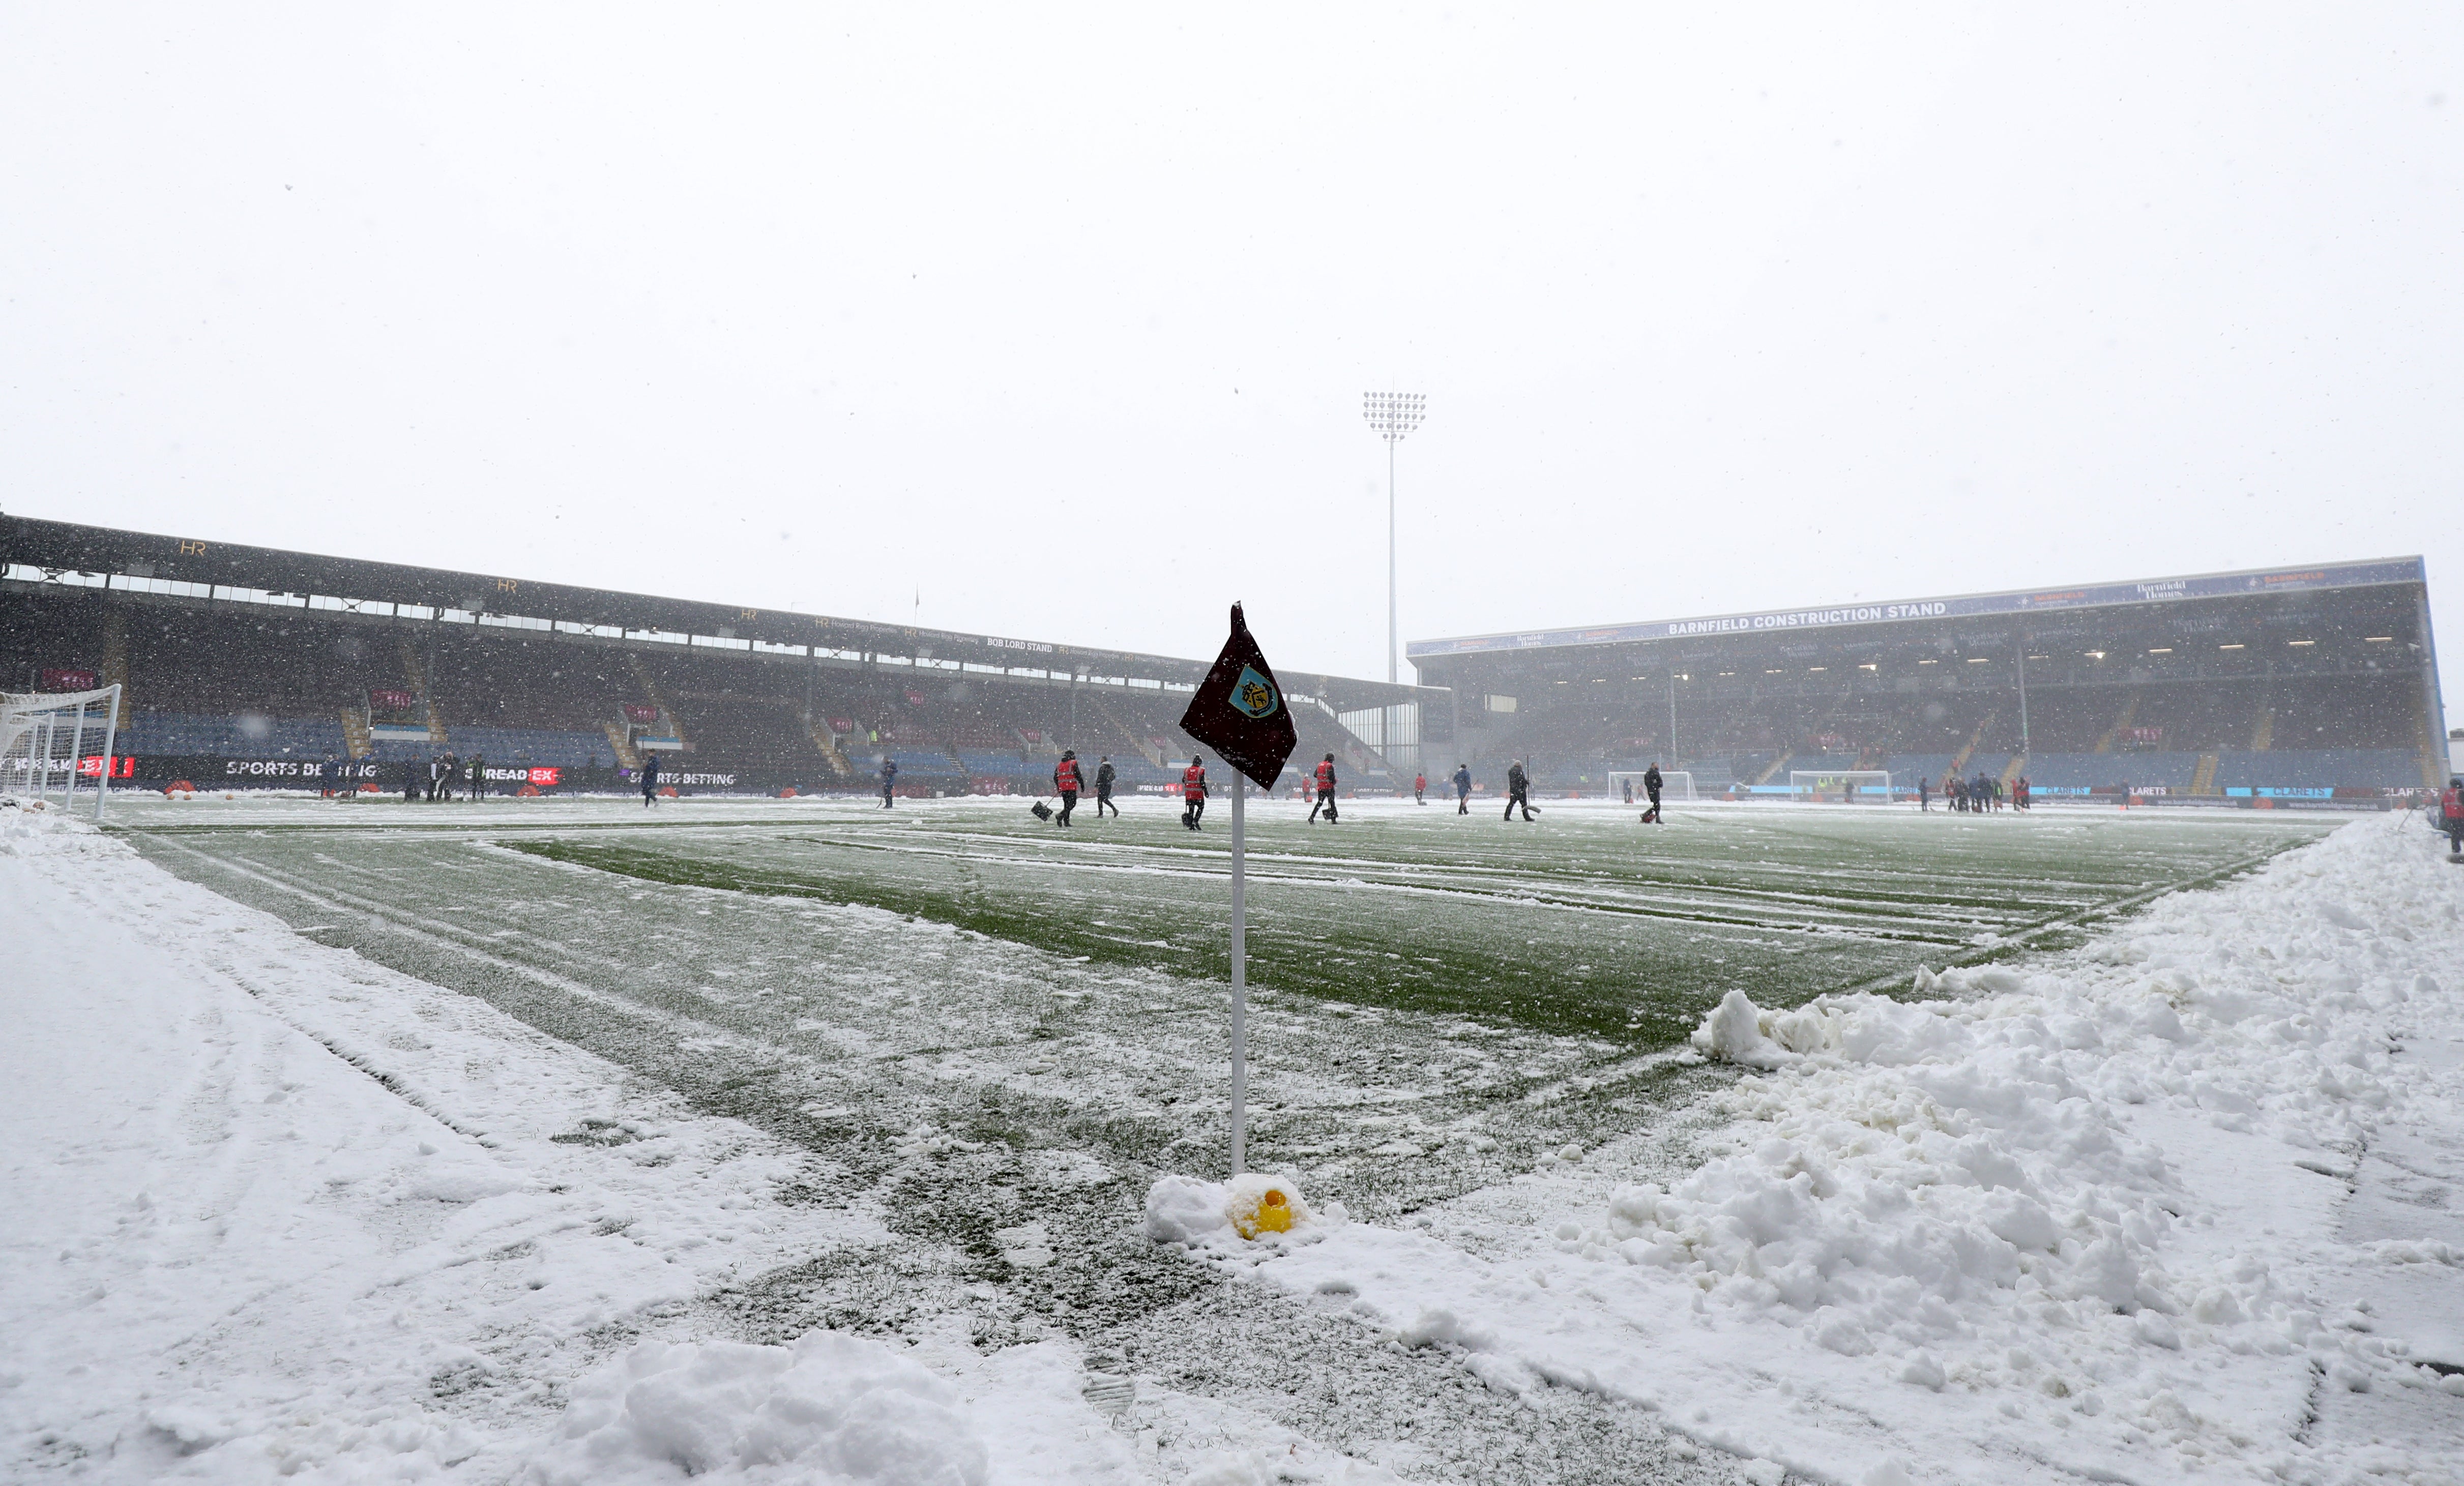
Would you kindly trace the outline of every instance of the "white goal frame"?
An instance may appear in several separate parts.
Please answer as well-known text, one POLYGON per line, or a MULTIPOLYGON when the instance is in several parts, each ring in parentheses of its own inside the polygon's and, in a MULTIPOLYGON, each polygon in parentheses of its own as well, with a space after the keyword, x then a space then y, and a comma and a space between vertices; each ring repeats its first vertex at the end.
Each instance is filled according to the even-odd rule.
POLYGON ((67 693, 0 693, 0 791, 47 800, 56 780, 64 807, 73 806, 90 737, 99 737, 100 766, 96 781, 95 818, 102 819, 116 750, 116 727, 122 688, 117 684, 95 690, 67 693))
MULTIPOLYGON (((1697 798, 1692 772, 1680 770, 1662 770, 1662 802, 1693 802, 1697 798)), ((1623 804, 1622 781, 1633 780, 1638 804, 1647 799, 1643 786, 1644 771, 1613 771, 1608 774, 1608 791, 1612 800, 1623 804)))
POLYGON ((1823 770, 1819 771, 1790 771, 1790 798, 1793 802, 1830 801, 1852 804, 1888 804, 1894 798, 1889 771, 1823 770))

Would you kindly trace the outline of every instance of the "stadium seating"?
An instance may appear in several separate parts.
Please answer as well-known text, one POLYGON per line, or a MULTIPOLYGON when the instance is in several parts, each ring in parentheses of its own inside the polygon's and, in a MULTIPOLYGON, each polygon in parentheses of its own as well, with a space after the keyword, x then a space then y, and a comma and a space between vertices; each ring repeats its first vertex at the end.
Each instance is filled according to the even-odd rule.
POLYGON ((2220 753, 2215 783, 2226 788, 2259 786, 2299 788, 2372 787, 2418 787, 2422 781, 2417 755, 2408 749, 2347 749, 2303 750, 2278 749, 2261 752, 2236 751, 2220 753))
POLYGON ((2200 754, 2184 752, 2039 754, 2030 755, 2024 772, 2033 784, 2048 788, 2081 788, 2113 787, 2125 784, 2188 789, 2195 776, 2200 754))
POLYGON ((1918 754, 1892 754, 1886 757, 1884 764, 1891 776, 1894 789, 1914 790, 1922 779, 1929 782, 1930 787, 1938 790, 1948 774, 1955 754, 1946 753, 1918 754))
POLYGON ((211 716, 156 711, 135 711, 117 740, 117 748, 128 754, 187 754, 259 757, 289 756, 319 759, 330 753, 339 758, 348 756, 344 735, 338 718, 272 718, 259 715, 211 716))

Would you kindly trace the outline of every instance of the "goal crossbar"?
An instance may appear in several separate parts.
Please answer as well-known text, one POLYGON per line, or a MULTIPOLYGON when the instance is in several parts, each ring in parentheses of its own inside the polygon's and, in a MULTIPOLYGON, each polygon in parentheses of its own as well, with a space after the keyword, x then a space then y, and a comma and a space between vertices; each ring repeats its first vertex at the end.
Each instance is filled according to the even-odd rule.
POLYGON ((1789 780, 1791 800, 1869 804, 1888 803, 1892 797, 1891 776, 1888 771, 1823 770, 1819 771, 1791 771, 1789 780))

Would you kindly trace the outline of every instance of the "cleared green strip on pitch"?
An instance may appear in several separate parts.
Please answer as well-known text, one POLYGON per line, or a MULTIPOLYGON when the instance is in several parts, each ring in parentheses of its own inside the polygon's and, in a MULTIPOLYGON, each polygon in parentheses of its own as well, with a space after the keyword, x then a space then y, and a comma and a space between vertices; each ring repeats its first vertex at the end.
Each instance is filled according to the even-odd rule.
MULTIPOLYGON (((1781 1005, 1858 984, 1904 982, 1917 965, 1972 961, 2062 941, 2066 929, 2165 891, 2228 877, 2317 835, 2327 822, 1973 820, 1736 810, 1650 831, 1613 812, 1563 812, 1533 828, 1437 813, 1368 815, 1330 831, 1265 801, 1252 809, 1248 943, 1252 984, 1334 1000, 1478 1017, 1640 1049, 1676 1042, 1730 986, 1781 1005)), ((517 851, 650 882, 879 907, 1071 956, 1216 979, 1227 973, 1227 849, 1221 835, 1186 833, 1166 814, 1137 812, 1066 835, 988 811, 825 824, 794 833, 682 826, 501 843, 517 851)))

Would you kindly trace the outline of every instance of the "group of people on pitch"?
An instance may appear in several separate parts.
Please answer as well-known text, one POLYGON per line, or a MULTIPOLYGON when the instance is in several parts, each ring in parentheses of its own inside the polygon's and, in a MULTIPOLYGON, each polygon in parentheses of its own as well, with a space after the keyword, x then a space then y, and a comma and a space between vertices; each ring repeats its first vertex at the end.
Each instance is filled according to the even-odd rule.
POLYGON ((467 765, 451 751, 423 759, 407 760, 404 767, 404 798, 406 802, 422 801, 429 802, 453 800, 455 788, 465 781, 466 774, 470 788, 466 798, 476 801, 486 793, 484 754, 474 754, 467 765))
MULTIPOLYGON (((1064 827, 1071 826, 1074 808, 1085 782, 1075 750, 1065 750, 1052 775, 1055 790, 1061 800, 1061 807, 1054 815, 1055 824, 1064 827)), ((1098 819, 1108 808, 1116 818, 1120 813, 1111 797, 1118 772, 1108 755, 1102 755, 1092 779, 1095 789, 1098 819)), ((1203 770, 1198 769, 1199 783, 1203 789, 1203 770)))
MULTIPOLYGON (((1064 750, 1051 779, 1062 805, 1050 815, 1056 825, 1070 828, 1075 806, 1086 782, 1075 750, 1064 750)), ((1201 755, 1193 755, 1182 773, 1180 786, 1184 806, 1180 819, 1186 830, 1202 830, 1202 817, 1211 789, 1201 755)), ((1309 819, 1314 822, 1322 809, 1331 824, 1337 819, 1336 784, 1333 754, 1329 753, 1311 773, 1317 796, 1309 819)), ((1116 817, 1121 814, 1111 798, 1118 773, 1108 755, 1102 755, 1092 778, 1099 820, 1107 808, 1116 817)))
MULTIPOLYGON (((1999 779, 1982 771, 1971 779, 1950 778, 1944 781, 1941 791, 1947 809, 1962 813, 1981 813, 2008 808, 2025 811, 2031 808, 2033 797, 2030 781, 2024 776, 2016 777, 2007 789, 1999 779)), ((1930 811, 1934 792, 1930 779, 1921 776, 1918 787, 1921 811, 1930 811)))

